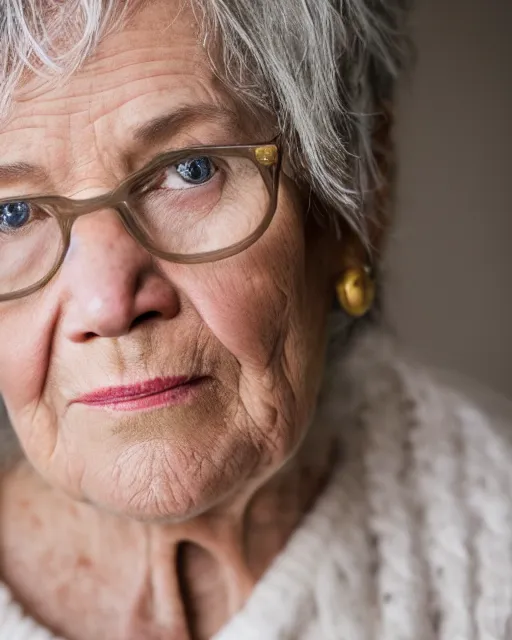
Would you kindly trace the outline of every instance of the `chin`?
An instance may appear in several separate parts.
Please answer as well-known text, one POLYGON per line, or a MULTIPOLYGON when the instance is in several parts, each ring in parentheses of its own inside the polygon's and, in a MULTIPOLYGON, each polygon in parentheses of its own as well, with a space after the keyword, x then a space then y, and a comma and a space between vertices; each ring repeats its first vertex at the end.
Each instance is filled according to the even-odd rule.
POLYGON ((145 412, 133 411, 121 412, 92 409, 76 405, 59 420, 57 446, 52 449, 51 462, 32 447, 28 447, 29 459, 49 484, 64 491, 69 497, 117 515, 144 521, 184 521, 209 511, 224 507, 239 499, 243 500, 275 473, 296 449, 299 437, 296 420, 284 419, 279 411, 262 403, 257 418, 240 409, 240 402, 233 402, 229 395, 217 393, 203 401, 145 412))
POLYGON ((83 497, 88 503, 115 514, 142 521, 160 521, 177 522, 191 519, 227 502, 236 494, 242 492, 260 477, 268 466, 260 449, 248 439, 242 442, 236 429, 230 438, 226 433, 223 437, 198 437, 152 438, 143 442, 122 444, 113 455, 110 451, 86 461, 81 489, 83 497))

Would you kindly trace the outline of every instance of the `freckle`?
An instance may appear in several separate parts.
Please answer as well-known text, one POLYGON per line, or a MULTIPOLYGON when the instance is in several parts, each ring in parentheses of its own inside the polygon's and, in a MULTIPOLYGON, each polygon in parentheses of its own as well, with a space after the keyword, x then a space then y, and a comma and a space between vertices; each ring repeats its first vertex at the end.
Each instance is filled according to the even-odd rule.
POLYGON ((58 601, 59 599, 66 600, 69 596, 69 585, 65 584, 57 588, 56 593, 55 591, 58 601))
POLYGON ((92 563, 91 559, 83 555, 79 555, 76 562, 76 567, 78 568, 85 569, 89 569, 92 567, 92 563))
POLYGON ((49 566, 53 565, 55 557, 55 553, 53 550, 49 550, 42 555, 41 560, 41 564, 49 566))

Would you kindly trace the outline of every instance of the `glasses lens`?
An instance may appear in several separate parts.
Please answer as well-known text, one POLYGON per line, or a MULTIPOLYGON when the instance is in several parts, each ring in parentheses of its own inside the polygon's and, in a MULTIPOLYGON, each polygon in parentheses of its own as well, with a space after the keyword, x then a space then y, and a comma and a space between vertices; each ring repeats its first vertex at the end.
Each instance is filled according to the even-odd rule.
POLYGON ((264 221, 270 205, 270 191, 256 164, 249 158, 229 156, 189 155, 168 165, 162 165, 149 175, 143 185, 139 185, 132 194, 132 204, 143 218, 145 230, 153 246, 162 251, 186 256, 225 249, 250 237, 264 221))
POLYGON ((39 205, 34 201, 14 201, 0 204, 0 295, 14 294, 30 287, 41 281, 51 272, 61 256, 63 243, 60 228, 56 219, 48 209, 39 205))

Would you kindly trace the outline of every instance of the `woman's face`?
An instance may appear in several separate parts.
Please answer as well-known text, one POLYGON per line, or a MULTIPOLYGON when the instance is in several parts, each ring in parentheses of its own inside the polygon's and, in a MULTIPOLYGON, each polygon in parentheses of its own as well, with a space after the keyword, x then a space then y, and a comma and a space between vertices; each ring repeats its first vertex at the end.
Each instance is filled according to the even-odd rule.
MULTIPOLYGON (((71 246, 60 272, 43 290, 24 299, 0 304, 0 389, 28 460, 50 484, 60 487, 74 497, 132 517, 182 519, 204 511, 246 487, 252 487, 277 470, 300 442, 314 409, 323 362, 326 314, 331 298, 333 273, 327 241, 315 228, 305 230, 301 201, 291 181, 283 178, 275 220, 259 242, 235 257, 209 264, 179 265, 153 259, 125 230, 115 210, 102 210, 80 218, 74 225, 71 246), (196 380, 179 391, 158 393, 146 401, 120 402, 118 387, 141 385, 140 391, 157 391, 181 377, 196 380)), ((41 192, 86 199, 112 189, 127 175, 164 150, 194 145, 261 142, 250 137, 250 132, 235 133, 226 114, 234 108, 213 78, 189 12, 177 13, 178 3, 152 2, 123 30, 109 36, 79 73, 58 88, 33 79, 19 91, 12 118, 0 133, 1 164, 35 165, 31 171, 0 172, 0 199, 41 192), (217 116, 206 110, 201 117, 139 135, 149 121, 187 105, 217 107, 217 116)))

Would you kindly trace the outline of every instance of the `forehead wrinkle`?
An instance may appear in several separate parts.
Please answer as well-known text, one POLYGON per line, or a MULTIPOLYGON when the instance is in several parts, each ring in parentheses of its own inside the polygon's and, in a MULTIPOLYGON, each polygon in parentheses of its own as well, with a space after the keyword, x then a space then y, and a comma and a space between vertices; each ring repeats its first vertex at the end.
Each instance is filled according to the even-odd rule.
POLYGON ((166 137, 176 135, 185 129, 199 123, 210 123, 223 126, 227 133, 238 133, 240 129, 239 116, 234 110, 213 104, 203 103, 192 105, 183 105, 170 112, 154 117, 150 121, 138 126, 133 132, 132 136, 135 142, 145 145, 150 145, 166 137))

